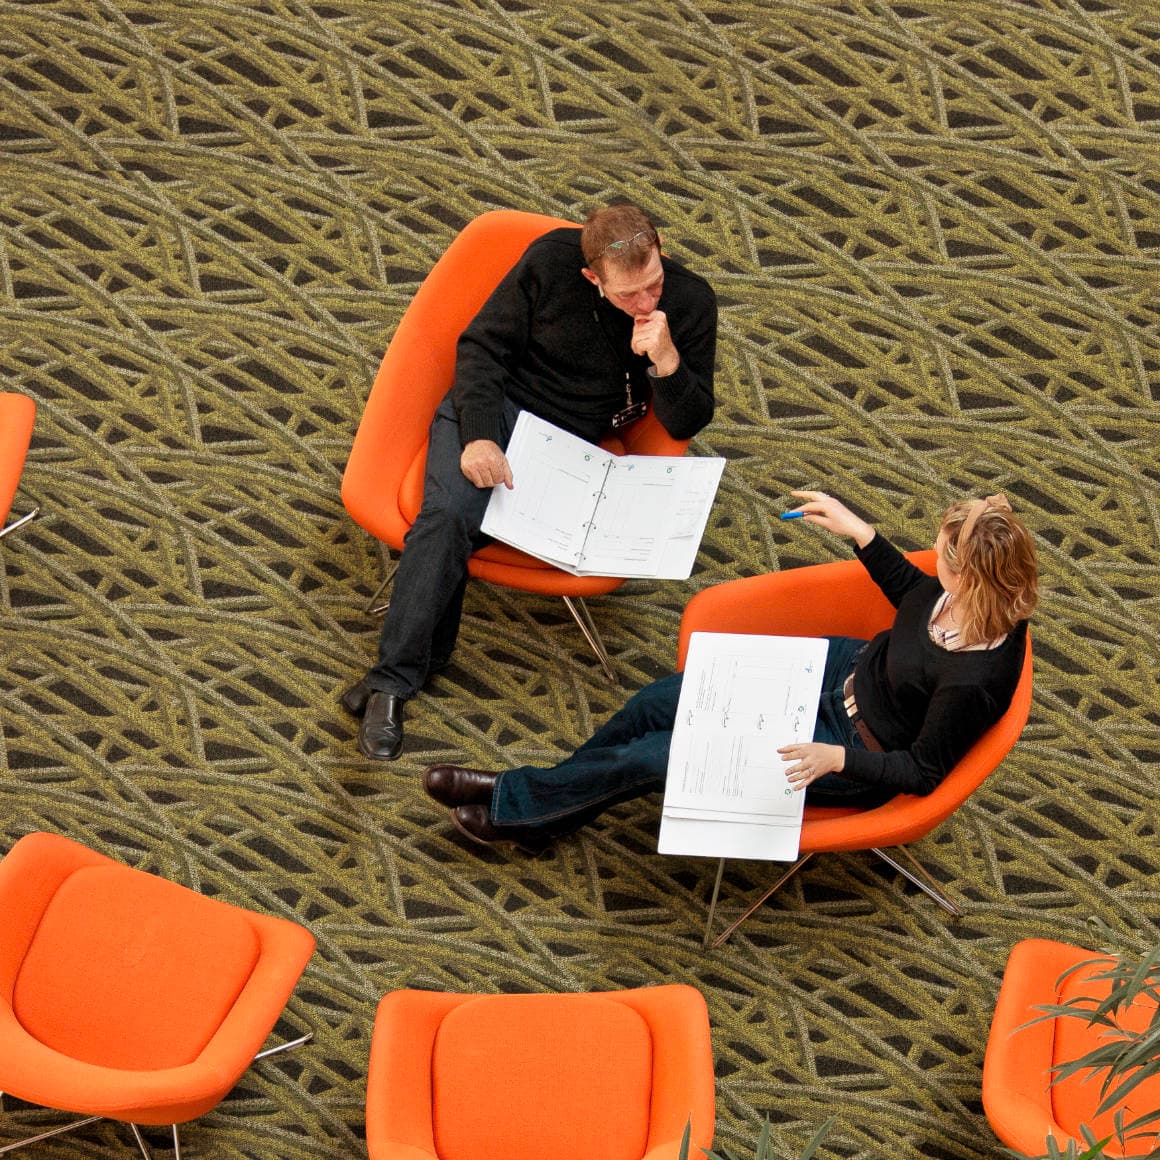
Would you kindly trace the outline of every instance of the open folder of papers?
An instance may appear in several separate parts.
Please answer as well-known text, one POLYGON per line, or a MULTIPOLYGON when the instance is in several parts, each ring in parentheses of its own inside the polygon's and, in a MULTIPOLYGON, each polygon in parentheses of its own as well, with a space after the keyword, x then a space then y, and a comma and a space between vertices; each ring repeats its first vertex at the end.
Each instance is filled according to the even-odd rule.
POLYGON ((828 643, 825 639, 696 632, 691 637, 671 745, 658 848, 661 853, 793 861, 797 859, 805 794, 790 788, 778 747, 813 739, 828 643))
POLYGON ((506 454, 514 477, 514 488, 494 487, 482 525, 484 533, 576 575, 681 579, 690 575, 725 462, 722 458, 614 455, 525 411, 519 414, 506 454))

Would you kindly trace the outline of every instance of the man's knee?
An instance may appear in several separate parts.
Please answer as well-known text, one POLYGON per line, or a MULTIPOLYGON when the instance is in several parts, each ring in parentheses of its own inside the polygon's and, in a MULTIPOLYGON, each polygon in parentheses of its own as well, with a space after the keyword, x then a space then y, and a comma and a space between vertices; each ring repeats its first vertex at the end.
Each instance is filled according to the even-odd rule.
POLYGON ((473 505, 434 499, 429 502, 425 501, 416 519, 411 535, 416 538, 430 536, 448 544, 463 548, 469 552, 472 539, 477 535, 482 518, 482 512, 476 512, 473 505))
POLYGON ((625 706, 625 710, 642 731, 671 730, 675 719, 681 684, 681 674, 675 674, 656 681, 636 693, 625 706))

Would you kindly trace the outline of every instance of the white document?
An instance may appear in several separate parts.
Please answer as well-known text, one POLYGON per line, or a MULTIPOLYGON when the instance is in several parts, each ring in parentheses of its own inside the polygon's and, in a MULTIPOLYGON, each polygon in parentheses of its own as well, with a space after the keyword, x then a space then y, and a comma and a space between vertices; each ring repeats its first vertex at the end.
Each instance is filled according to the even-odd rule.
POLYGON ((793 861, 797 859, 805 792, 793 790, 785 778, 786 765, 776 751, 781 746, 813 739, 828 643, 825 639, 697 632, 691 637, 670 752, 658 850, 662 853, 793 861))
POLYGON ((519 414, 506 454, 513 473, 514 488, 494 487, 482 525, 482 532, 574 574, 682 579, 690 575, 725 462, 721 457, 616 456, 525 411, 519 414))

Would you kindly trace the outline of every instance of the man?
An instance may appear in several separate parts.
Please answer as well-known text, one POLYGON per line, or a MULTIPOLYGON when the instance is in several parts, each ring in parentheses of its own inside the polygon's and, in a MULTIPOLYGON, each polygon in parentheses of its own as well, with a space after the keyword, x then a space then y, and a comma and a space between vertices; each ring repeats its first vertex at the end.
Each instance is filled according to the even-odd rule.
POLYGON ((658 233, 642 210, 630 204, 617 204, 592 212, 581 229, 561 227, 534 241, 497 287, 459 339, 454 384, 435 414, 430 433, 422 508, 406 538, 380 640, 378 662, 342 699, 347 710, 363 716, 357 744, 367 758, 393 761, 403 750, 403 704, 450 658, 458 632, 470 553, 487 542, 479 530, 493 486, 518 487, 504 452, 520 410, 527 410, 592 442, 651 409, 673 438, 690 438, 712 419, 717 310, 713 291, 703 279, 661 254, 658 233))

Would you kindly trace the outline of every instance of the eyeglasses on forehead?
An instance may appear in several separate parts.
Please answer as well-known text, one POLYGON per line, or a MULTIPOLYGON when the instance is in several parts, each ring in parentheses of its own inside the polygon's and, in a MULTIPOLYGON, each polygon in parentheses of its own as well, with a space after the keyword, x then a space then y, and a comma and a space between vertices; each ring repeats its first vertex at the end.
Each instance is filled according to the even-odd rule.
POLYGON ((597 260, 607 255, 618 256, 622 255, 632 248, 638 245, 642 247, 654 245, 656 238, 656 232, 651 229, 645 229, 636 233, 629 238, 616 240, 608 244, 596 256, 597 260))

